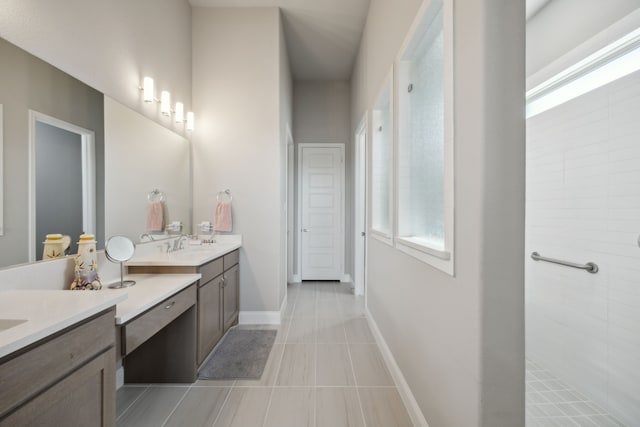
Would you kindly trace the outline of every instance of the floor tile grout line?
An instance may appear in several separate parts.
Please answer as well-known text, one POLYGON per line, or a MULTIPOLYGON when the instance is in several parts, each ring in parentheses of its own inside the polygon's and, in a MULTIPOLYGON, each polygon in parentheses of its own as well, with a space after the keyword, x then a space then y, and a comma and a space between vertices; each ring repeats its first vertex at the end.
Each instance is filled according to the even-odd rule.
POLYGON ((122 418, 137 401, 147 392, 151 385, 147 385, 141 393, 130 403, 116 419, 116 421, 122 418))
POLYGON ((225 407, 227 403, 234 388, 231 386, 228 391, 222 404, 215 418, 211 427, 214 427, 218 420, 222 414, 225 407))
POLYGON ((293 317, 298 301, 299 295, 299 290, 296 296, 295 301, 292 310, 292 316, 289 320, 289 325, 286 333, 284 342, 285 342, 282 354, 279 361, 274 380, 274 383, 270 393, 269 398, 263 420, 262 426, 265 427, 266 425, 268 415, 271 408, 274 392, 275 394, 275 385, 277 384, 280 371, 285 352, 290 331, 293 317))
POLYGON ((165 420, 162 424, 162 426, 165 426, 173 414, 182 402, 191 389, 193 385, 194 384, 191 384, 179 400, 172 410, 167 416, 165 420))
MULTIPOLYGON (((345 335, 345 339, 347 340, 347 350, 351 367, 353 379, 355 385, 360 411, 361 416, 362 418, 363 426, 366 427, 367 422, 365 416, 363 407, 362 400, 358 386, 358 382, 355 374, 355 370, 349 342, 349 338, 346 331, 345 322, 342 322, 343 331, 345 335)), ((337 301, 337 294, 336 299, 337 301)))

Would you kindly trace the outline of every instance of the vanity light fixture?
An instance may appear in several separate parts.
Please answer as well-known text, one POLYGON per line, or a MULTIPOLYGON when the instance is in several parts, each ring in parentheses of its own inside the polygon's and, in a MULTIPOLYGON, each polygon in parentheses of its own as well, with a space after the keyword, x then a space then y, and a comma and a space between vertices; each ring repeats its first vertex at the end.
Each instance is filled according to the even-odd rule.
POLYGON ((185 123, 187 131, 193 131, 195 118, 193 112, 187 112, 185 121, 184 106, 183 102, 176 102, 174 111, 171 107, 171 97, 170 92, 165 90, 161 91, 160 100, 154 97, 154 82, 153 78, 144 76, 143 81, 143 85, 139 88, 143 94, 143 99, 145 103, 160 102, 160 110, 162 115, 169 116, 173 113, 175 114, 175 122, 179 124, 185 123))
POLYGON ((152 78, 150 77, 144 77, 142 91, 143 89, 143 98, 144 102, 149 103, 153 102, 154 100, 154 82, 152 78))
POLYGON ((189 131, 193 131, 194 129, 194 113, 192 112, 187 112, 186 121, 186 129, 189 131))
POLYGON ((182 102, 176 102, 175 109, 175 122, 178 123, 183 123, 184 121, 184 106, 182 102))
POLYGON ((167 91, 162 91, 161 94, 161 102, 160 100, 161 108, 161 113, 166 116, 170 116, 171 112, 170 99, 170 93, 167 91))

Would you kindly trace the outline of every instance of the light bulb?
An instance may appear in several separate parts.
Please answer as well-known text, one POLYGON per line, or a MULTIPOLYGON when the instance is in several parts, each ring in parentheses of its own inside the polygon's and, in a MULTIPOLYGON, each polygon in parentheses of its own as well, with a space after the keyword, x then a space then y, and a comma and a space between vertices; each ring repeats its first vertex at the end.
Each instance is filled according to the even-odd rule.
POLYGON ((152 78, 150 77, 144 77, 143 82, 143 100, 148 103, 153 102, 154 98, 154 82, 152 78))
POLYGON ((192 112, 188 112, 187 115, 187 120, 186 129, 189 131, 193 131, 194 129, 194 113, 192 112))
POLYGON ((167 91, 162 91, 161 94, 161 113, 164 115, 169 116, 171 112, 170 101, 170 93, 167 91))
POLYGON ((182 102, 176 102, 175 109, 175 119, 176 123, 183 123, 184 121, 184 107, 182 102))

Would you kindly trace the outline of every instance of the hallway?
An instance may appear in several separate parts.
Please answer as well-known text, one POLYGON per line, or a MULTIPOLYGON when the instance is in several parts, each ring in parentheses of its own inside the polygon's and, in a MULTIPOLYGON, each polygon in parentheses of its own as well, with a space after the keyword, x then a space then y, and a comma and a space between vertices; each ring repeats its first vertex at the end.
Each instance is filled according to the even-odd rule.
MULTIPOLYGON (((192 385, 126 385, 118 391, 117 410, 118 426, 254 426, 329 426, 412 426, 411 421, 381 355, 364 315, 364 298, 353 296, 349 284, 334 282, 306 282, 288 285, 288 306, 261 380, 251 381, 199 381, 192 385)), ((245 325, 239 328, 257 328, 245 325)))

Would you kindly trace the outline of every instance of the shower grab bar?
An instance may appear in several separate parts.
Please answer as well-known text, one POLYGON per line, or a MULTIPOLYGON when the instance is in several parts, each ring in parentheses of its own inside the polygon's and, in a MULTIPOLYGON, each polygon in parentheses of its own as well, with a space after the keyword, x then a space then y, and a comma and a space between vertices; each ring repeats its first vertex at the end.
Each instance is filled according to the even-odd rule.
POLYGON ((590 273, 594 274, 599 271, 599 267, 594 262, 589 262, 585 264, 581 264, 565 261, 560 260, 552 258, 543 257, 537 252, 531 252, 531 258, 536 261, 543 261, 570 267, 585 270, 590 273))

